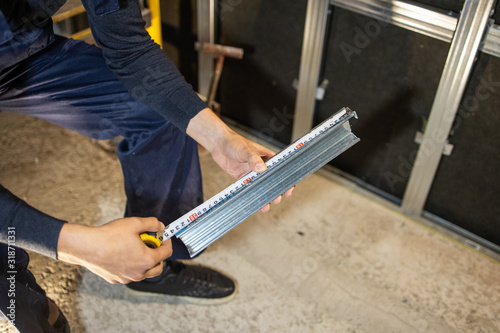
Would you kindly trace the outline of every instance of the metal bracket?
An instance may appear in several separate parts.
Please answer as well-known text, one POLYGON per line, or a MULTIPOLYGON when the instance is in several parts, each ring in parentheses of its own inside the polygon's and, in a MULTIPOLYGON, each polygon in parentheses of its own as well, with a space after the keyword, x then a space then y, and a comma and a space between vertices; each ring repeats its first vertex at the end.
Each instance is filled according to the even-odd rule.
MULTIPOLYGON (((329 80, 328 79, 324 79, 321 83, 316 89, 315 99, 319 101, 323 100, 326 90, 327 89, 329 84, 329 80)), ((297 78, 295 78, 292 84, 293 88, 297 90, 298 88, 299 82, 297 78)))
MULTIPOLYGON (((446 140, 443 147, 442 154, 446 156, 450 156, 454 148, 454 145, 448 142, 450 141, 446 140)), ((420 131, 417 131, 415 136, 414 141, 415 143, 420 144, 422 143, 424 134, 420 131)))

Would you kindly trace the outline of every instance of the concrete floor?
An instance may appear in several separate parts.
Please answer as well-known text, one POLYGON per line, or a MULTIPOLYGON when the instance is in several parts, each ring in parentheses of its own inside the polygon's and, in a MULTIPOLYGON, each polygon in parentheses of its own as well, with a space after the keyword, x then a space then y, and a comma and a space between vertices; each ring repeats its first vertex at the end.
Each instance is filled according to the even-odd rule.
MULTIPOLYGON (((57 262, 33 253, 31 267, 39 282, 67 315, 74 332, 385 332, 500 332, 500 264, 466 248, 329 180, 314 174, 299 184, 293 196, 271 210, 268 214, 257 213, 211 246, 196 262, 214 266, 234 276, 239 282, 239 295, 232 302, 217 306, 200 306, 178 303, 168 297, 139 297, 129 295, 123 286, 109 284, 85 269, 57 262)), ((0 112, 0 183, 36 207, 59 218, 86 225, 98 225, 122 216, 125 200, 119 163, 115 156, 98 148, 84 137, 36 119, 0 112)), ((206 151, 201 151, 205 196, 216 193, 233 181, 214 165, 206 151)), ((4 321, 0 326, 1 332, 14 332, 4 321)))

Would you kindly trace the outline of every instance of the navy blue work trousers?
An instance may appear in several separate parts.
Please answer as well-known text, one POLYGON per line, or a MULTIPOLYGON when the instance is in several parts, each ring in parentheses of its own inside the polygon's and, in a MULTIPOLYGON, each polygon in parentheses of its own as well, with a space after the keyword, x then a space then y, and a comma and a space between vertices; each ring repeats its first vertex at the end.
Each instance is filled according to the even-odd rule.
MULTIPOLYGON (((91 138, 108 139, 118 136, 125 137, 118 147, 117 154, 122 167, 127 204, 124 216, 155 216, 166 225, 202 202, 202 184, 196 142, 151 109, 131 97, 107 66, 98 48, 79 41, 56 37, 56 41, 44 50, 12 67, 0 72, 0 109, 36 117, 75 131, 91 138)), ((34 309, 42 303, 41 310, 46 317, 46 297, 26 268, 29 260, 19 252, 17 281, 27 281, 16 289, 18 297, 24 297, 30 301, 34 309)), ((174 252, 170 259, 188 259, 189 255, 184 245, 174 237, 172 244, 174 252)), ((28 332, 45 332, 35 324, 22 330, 28 332)), ((0 256, 6 258, 6 246, 0 243, 0 256)), ((29 324, 18 317, 23 323, 29 324)))

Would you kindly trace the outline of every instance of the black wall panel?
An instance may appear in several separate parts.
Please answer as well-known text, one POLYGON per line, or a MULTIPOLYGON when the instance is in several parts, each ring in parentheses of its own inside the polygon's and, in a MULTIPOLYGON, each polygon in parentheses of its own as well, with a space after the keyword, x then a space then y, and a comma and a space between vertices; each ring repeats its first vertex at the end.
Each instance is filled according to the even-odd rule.
POLYGON ((489 55, 480 54, 471 79, 464 94, 449 140, 455 146, 451 156, 443 156, 425 207, 426 210, 494 243, 500 246, 500 156, 499 152, 500 142, 500 59, 489 55))
POLYGON ((196 89, 198 84, 198 66, 197 68, 198 54, 194 48, 194 44, 197 40, 196 30, 197 16, 197 0, 161 0, 160 4, 162 28, 163 46, 164 51, 174 62, 188 82, 196 89))
POLYGON ((463 0, 417 0, 416 3, 422 4, 436 8, 449 11, 456 13, 459 13, 462 9, 465 1, 463 0))
POLYGON ((493 18, 495 22, 495 24, 500 24, 500 4, 498 1, 497 3, 493 14, 493 18))
POLYGON ((429 113, 448 51, 449 44, 345 10, 335 8, 332 21, 332 29, 328 43, 327 61, 324 77, 330 81, 324 100, 318 103, 316 122, 320 122, 344 105, 358 112, 359 120, 352 120, 353 131, 362 141, 334 160, 332 164, 340 169, 361 179, 396 198, 402 198, 418 146, 414 143, 415 133, 422 130, 429 113))
MULTIPOLYGON (((446 10, 454 13, 455 14, 459 14, 462 9, 465 2, 464 0, 419 0, 414 2, 433 7, 439 9, 446 10)), ((495 6, 494 12, 492 17, 496 24, 500 24, 500 3, 497 2, 495 6)))
POLYGON ((292 85, 294 79, 298 77, 307 2, 303 0, 297 1, 260 1, 223 1, 219 12, 220 26, 220 43, 244 48, 245 52, 243 60, 227 59, 221 78, 219 100, 222 106, 222 114, 257 131, 257 135, 266 136, 284 143, 290 143, 296 92, 292 85))
MULTIPOLYGON (((345 105, 359 112, 359 120, 352 120, 353 131, 362 141, 333 161, 332 165, 368 183, 397 203, 402 198, 418 148, 414 140, 417 131, 424 131, 450 45, 440 41, 354 13, 334 7, 320 82, 326 78, 329 82, 324 99, 316 105, 315 123, 319 123, 345 105)), ((259 134, 285 144, 290 141, 296 92, 291 83, 298 77, 307 1, 236 1, 222 0, 218 13, 219 43, 245 48, 244 60, 226 59, 217 100, 221 102, 223 115, 245 125, 259 134)), ((468 86, 449 140, 456 146, 451 156, 443 157, 424 209, 500 246, 500 207, 497 203, 500 192, 500 157, 498 153, 500 118, 500 59, 481 54, 475 66, 473 77, 468 86)), ((464 1, 417 1, 416 2, 457 13, 462 9, 464 1)), ((189 14, 194 6, 184 5, 185 21, 189 23, 189 14)), ((188 56, 185 69, 192 69, 193 58, 188 56)), ((187 34, 182 39, 192 39, 189 29, 183 29, 187 34)))

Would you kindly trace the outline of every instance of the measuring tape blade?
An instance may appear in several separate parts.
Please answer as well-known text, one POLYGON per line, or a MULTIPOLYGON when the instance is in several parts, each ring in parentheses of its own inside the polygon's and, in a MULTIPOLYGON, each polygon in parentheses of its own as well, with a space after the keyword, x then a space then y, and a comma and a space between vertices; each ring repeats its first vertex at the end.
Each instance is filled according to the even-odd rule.
MULTIPOLYGON (((225 202, 244 187, 253 181, 259 174, 253 171, 245 175, 222 191, 212 197, 169 224, 165 229, 161 236, 162 240, 166 240, 179 233, 189 225, 211 210, 225 202)), ((344 108, 317 126, 307 134, 302 137, 274 156, 266 162, 268 169, 260 174, 267 172, 272 168, 283 161, 289 156, 300 150, 305 145, 326 131, 340 125, 352 117, 356 117, 356 113, 348 108, 344 108)))
POLYGON ((351 132, 348 121, 351 117, 356 116, 355 112, 345 108, 321 124, 274 157, 274 161, 268 161, 268 169, 257 175, 252 175, 246 183, 242 185, 225 200, 226 189, 213 198, 222 198, 221 203, 212 207, 210 211, 198 217, 186 228, 176 235, 181 239, 188 249, 189 253, 193 257, 230 230, 290 188, 359 141, 357 137, 351 132))
MULTIPOLYGON (((203 232, 213 227, 225 224, 224 214, 228 215, 227 219, 238 217, 232 221, 238 221, 233 227, 263 207, 268 203, 307 176, 356 143, 359 139, 351 133, 348 120, 353 117, 357 117, 355 112, 348 108, 344 108, 317 126, 308 133, 271 158, 266 163, 268 168, 263 172, 257 173, 253 171, 247 174, 223 190, 168 225, 161 236, 163 241, 177 235, 185 244, 204 237, 203 232), (244 195, 256 183, 265 186, 260 192, 265 195, 244 195), (298 174, 282 166, 291 165, 301 171, 298 174), (245 211, 237 214, 238 208, 230 209, 234 206, 245 206, 245 211), (280 181, 284 170, 288 176, 288 182, 280 181), (196 225, 198 231, 188 232, 196 225), (274 183, 272 188, 266 182, 274 183), (212 221, 205 222, 209 216, 212 221), (328 155, 328 146, 332 152, 328 155), (279 174, 274 175, 278 169, 279 174), (325 149, 327 154, 322 154, 325 149), (282 184, 287 184, 284 189, 282 184), (304 154, 304 158, 298 159, 304 154), (297 162, 291 164, 292 160, 297 162), (222 206, 226 207, 221 211, 222 206), (276 195, 269 199, 271 195, 276 195)), ((211 243, 223 235, 215 232, 211 243)), ((192 256, 201 251, 193 249, 192 256)))

